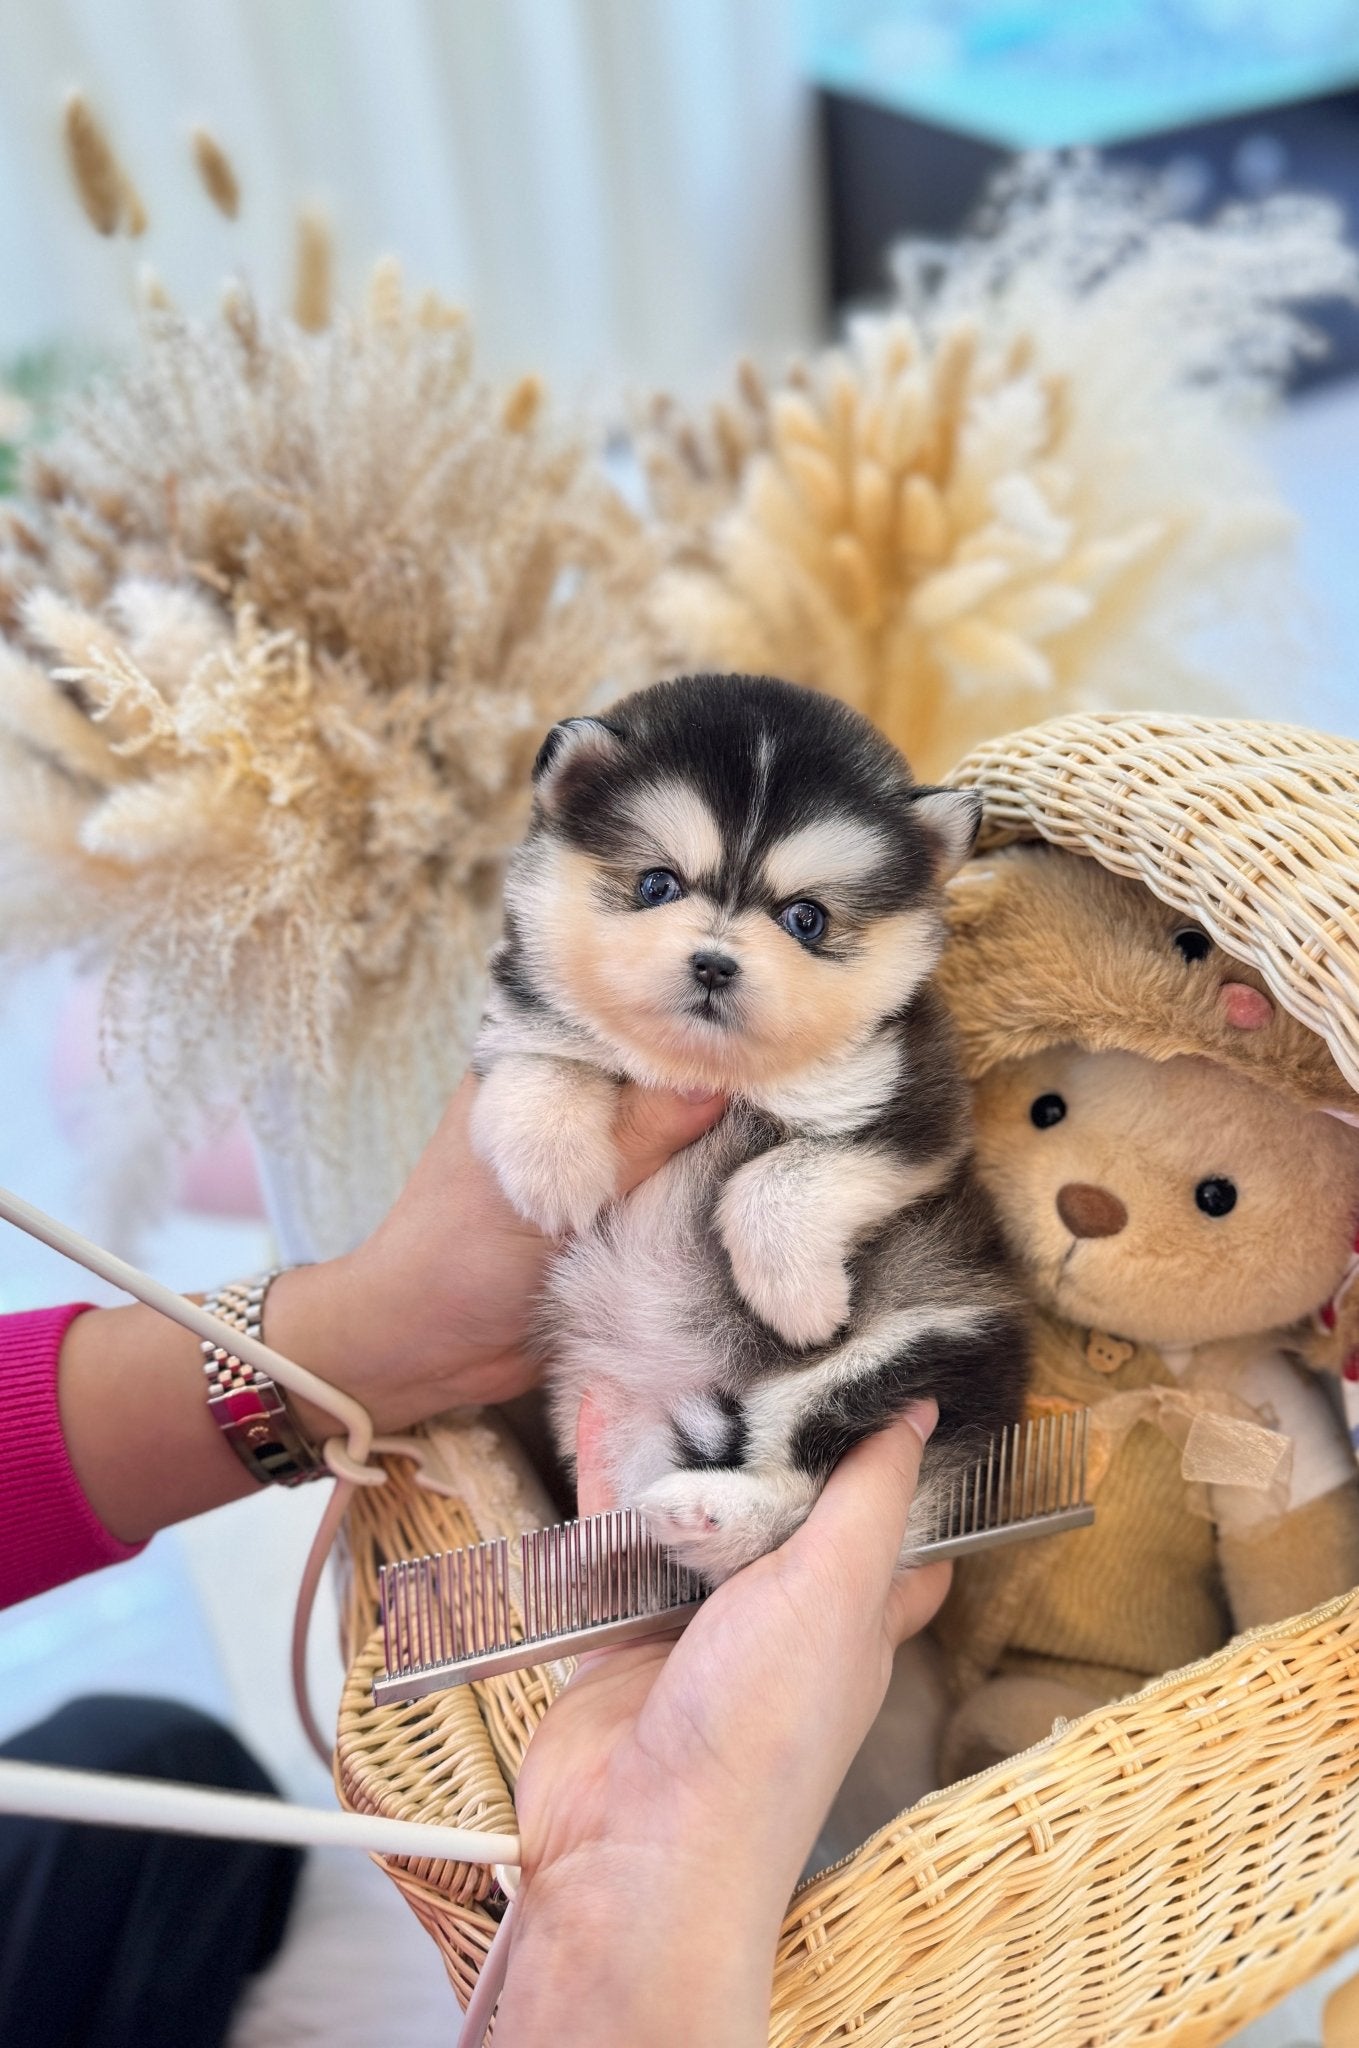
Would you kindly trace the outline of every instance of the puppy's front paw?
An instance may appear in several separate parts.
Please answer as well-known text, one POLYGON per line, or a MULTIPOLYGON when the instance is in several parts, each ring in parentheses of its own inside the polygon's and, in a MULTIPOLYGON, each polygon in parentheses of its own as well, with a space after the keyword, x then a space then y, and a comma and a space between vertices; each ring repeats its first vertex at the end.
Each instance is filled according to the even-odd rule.
POLYGON ((800 1348, 829 1342, 848 1320, 851 1306, 851 1280, 841 1263, 808 1263, 791 1272, 779 1264, 767 1264, 747 1246, 729 1243, 728 1248, 734 1285, 755 1314, 789 1345, 800 1348))
POLYGON ((736 1289, 757 1316, 788 1344, 800 1348, 828 1342, 844 1324, 850 1312, 851 1284, 843 1259, 847 1246, 833 1219, 829 1227, 823 1212, 828 1203, 801 1148, 790 1143, 758 1157, 733 1173, 718 1204, 717 1221, 736 1289))
POLYGON ((806 1516, 815 1492, 793 1472, 774 1479, 741 1470, 724 1469, 673 1473, 648 1487, 636 1504, 652 1534, 684 1563, 715 1585, 785 1540, 806 1516))
POLYGON ((482 1081, 472 1107, 470 1133, 474 1150, 491 1165, 505 1194, 518 1214, 552 1237, 587 1230, 616 1193, 618 1162, 612 1132, 617 1088, 606 1077, 573 1063, 533 1058, 513 1058, 500 1061, 482 1081))

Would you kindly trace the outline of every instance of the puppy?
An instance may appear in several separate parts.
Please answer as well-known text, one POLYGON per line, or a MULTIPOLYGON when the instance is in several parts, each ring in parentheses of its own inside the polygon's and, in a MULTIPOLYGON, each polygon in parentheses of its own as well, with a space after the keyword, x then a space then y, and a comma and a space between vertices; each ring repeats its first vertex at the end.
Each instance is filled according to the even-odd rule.
POLYGON ((777 681, 728 675, 668 681, 552 730, 537 757, 532 824, 507 873, 504 931, 473 1063, 481 1076, 472 1136, 518 1212, 564 1242, 552 1270, 542 1329, 556 1432, 569 1455, 580 1398, 588 1389, 606 1410, 608 1461, 618 1504, 640 1508, 657 1536, 714 1583, 785 1539, 805 1516, 837 1459, 920 1396, 937 1398, 941 1422, 928 1448, 914 1526, 925 1526, 933 1487, 1020 1413, 1027 1360, 1022 1312, 994 1216, 970 1169, 967 1100, 946 1015, 927 981, 943 946, 942 883, 970 852, 980 815, 974 794, 915 786, 903 758, 865 719, 833 699, 777 681), (622 1202, 615 1202, 614 1119, 623 1080, 726 1095, 722 1121, 622 1202))

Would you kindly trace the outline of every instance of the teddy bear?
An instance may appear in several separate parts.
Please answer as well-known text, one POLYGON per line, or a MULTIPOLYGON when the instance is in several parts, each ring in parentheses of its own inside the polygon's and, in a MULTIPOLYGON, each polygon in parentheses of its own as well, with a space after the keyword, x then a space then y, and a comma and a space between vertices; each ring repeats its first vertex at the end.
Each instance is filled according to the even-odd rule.
POLYGON ((974 1092, 978 1167, 1029 1282, 1035 1341, 1034 1412, 1092 1408, 1094 1527, 960 1560, 938 1629, 956 1705, 942 1735, 940 1775, 949 1782, 1029 1746, 1068 1719, 1216 1650, 1240 1630, 1300 1613, 1359 1584, 1359 1477, 1345 1432, 1314 1369, 1341 1371, 1336 1330, 1349 1326, 1359 1205, 1359 1105, 1320 1038, 1276 1002, 1255 968, 1229 957, 1194 920, 1091 859, 1047 845, 1020 844, 975 857, 956 878, 941 989, 956 1019, 974 1092))

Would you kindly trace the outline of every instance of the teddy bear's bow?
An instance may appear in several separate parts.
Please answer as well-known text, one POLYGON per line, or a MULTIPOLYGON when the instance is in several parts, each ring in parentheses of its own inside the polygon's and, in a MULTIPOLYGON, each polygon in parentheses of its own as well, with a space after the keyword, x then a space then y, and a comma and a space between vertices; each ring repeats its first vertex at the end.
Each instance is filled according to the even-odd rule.
POLYGON ((1162 1430, 1181 1452, 1181 1470, 1192 1511, 1212 1521, 1219 1517, 1208 1490, 1224 1486, 1249 1490, 1255 1497, 1255 1516, 1282 1516, 1288 1509, 1292 1466, 1292 1444, 1288 1438, 1260 1421, 1259 1411, 1221 1387, 1150 1386, 1113 1395, 1092 1409, 1092 1425, 1097 1447, 1093 1473, 1103 1472, 1130 1430, 1143 1421, 1162 1430))

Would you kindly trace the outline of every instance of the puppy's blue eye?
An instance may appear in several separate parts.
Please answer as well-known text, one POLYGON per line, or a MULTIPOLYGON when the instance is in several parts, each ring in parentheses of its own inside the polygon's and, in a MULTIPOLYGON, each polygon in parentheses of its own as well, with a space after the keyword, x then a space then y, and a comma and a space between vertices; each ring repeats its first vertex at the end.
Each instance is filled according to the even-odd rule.
POLYGON ((1050 1128, 1064 1120, 1067 1113, 1066 1101, 1058 1093, 1046 1093, 1037 1097, 1030 1107, 1030 1118, 1035 1127, 1041 1130, 1050 1128))
POLYGON ((782 927, 802 943, 813 944, 824 935, 828 922, 826 913, 818 904, 809 900, 799 900, 786 905, 779 913, 778 920, 782 927))
POLYGON ((1221 1218, 1233 1210, 1237 1201, 1237 1189, 1230 1179, 1220 1176, 1214 1176, 1201 1181, 1195 1189, 1196 1204, 1203 1213, 1211 1218, 1221 1218))
POLYGON ((660 868, 644 872, 637 885, 638 900, 646 907, 654 907, 676 901, 683 896, 684 891, 678 876, 670 870, 660 868))

